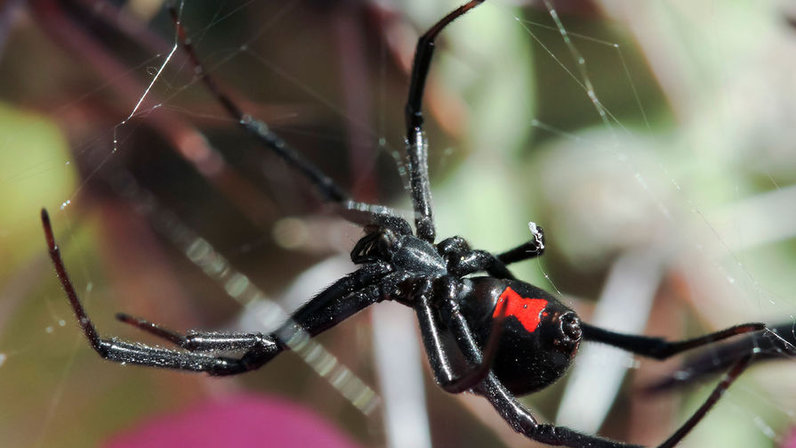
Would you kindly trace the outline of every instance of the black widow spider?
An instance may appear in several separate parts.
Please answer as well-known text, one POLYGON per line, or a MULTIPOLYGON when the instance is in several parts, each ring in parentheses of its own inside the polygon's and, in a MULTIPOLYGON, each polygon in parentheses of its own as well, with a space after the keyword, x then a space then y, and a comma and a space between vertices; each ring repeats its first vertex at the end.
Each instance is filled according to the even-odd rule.
MULTIPOLYGON (((351 259, 359 268, 321 292, 298 310, 287 323, 271 334, 253 333, 190 331, 183 336, 151 322, 119 313, 118 319, 176 344, 184 350, 169 350, 112 338, 101 338, 83 307, 64 267, 46 210, 41 213, 49 253, 62 286, 92 348, 103 358, 116 362, 207 373, 219 376, 240 374, 262 367, 290 345, 290 339, 306 332, 312 337, 334 326, 368 306, 389 299, 415 309, 425 347, 436 382, 450 394, 470 391, 487 399, 513 429, 540 443, 573 447, 629 447, 633 445, 585 434, 563 427, 541 423, 514 397, 543 389, 565 374, 582 340, 605 343, 642 356, 663 359, 740 334, 765 330, 763 323, 747 323, 689 340, 670 342, 654 337, 620 334, 583 323, 574 312, 545 291, 515 278, 506 265, 542 255, 544 248, 541 228, 532 240, 501 254, 471 249, 463 238, 456 236, 436 242, 427 165, 427 142, 423 129, 422 98, 437 36, 447 25, 484 1, 472 0, 445 16, 420 37, 416 48, 405 115, 410 188, 415 217, 415 233, 409 223, 387 207, 356 202, 322 172, 304 158, 264 124, 245 114, 204 71, 173 6, 171 10, 181 45, 193 63, 196 73, 225 109, 249 133, 307 179, 324 199, 336 205, 343 216, 364 226, 365 233, 352 250, 351 259), (240 352, 240 357, 228 356, 228 352, 240 352), (484 271, 486 276, 469 276, 484 271)), ((698 423, 749 364, 753 354, 747 354, 729 365, 727 374, 697 411, 659 447, 673 447, 698 423)))

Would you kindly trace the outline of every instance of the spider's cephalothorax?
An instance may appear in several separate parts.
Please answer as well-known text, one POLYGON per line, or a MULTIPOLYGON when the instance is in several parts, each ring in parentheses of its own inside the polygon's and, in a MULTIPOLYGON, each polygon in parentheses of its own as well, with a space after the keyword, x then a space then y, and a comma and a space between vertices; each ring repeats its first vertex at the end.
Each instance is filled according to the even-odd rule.
MULTIPOLYGON (((541 229, 532 224, 533 239, 501 254, 471 249, 465 240, 456 236, 436 243, 427 166, 427 141, 423 130, 422 97, 436 37, 448 24, 484 1, 472 0, 445 16, 418 39, 405 113, 407 164, 416 229, 389 207, 353 201, 339 186, 265 125, 245 114, 204 71, 175 10, 171 9, 183 49, 192 61, 197 74, 242 129, 280 157, 313 185, 322 198, 336 205, 343 217, 364 225, 366 233, 350 253, 358 269, 334 283, 301 307, 282 327, 270 334, 190 331, 185 336, 145 320, 121 314, 119 319, 178 345, 181 349, 166 349, 110 338, 101 338, 82 305, 64 267, 46 211, 41 212, 49 252, 60 281, 91 347, 105 359, 117 362, 230 376, 260 368, 288 347, 286 342, 301 331, 314 337, 374 303, 391 299, 414 309, 436 383, 451 393, 471 391, 486 398, 513 429, 538 442, 571 447, 626 447, 635 446, 540 422, 514 397, 541 389, 555 381, 566 371, 582 340, 605 343, 642 356, 662 359, 739 334, 762 331, 766 325, 758 323, 742 324, 697 338, 675 342, 649 337, 616 333, 581 322, 577 315, 547 292, 514 278, 507 265, 542 255, 544 247, 541 229)), ((751 353, 729 363, 728 374, 699 409, 660 447, 671 447, 678 443, 701 419, 750 362, 751 353)))

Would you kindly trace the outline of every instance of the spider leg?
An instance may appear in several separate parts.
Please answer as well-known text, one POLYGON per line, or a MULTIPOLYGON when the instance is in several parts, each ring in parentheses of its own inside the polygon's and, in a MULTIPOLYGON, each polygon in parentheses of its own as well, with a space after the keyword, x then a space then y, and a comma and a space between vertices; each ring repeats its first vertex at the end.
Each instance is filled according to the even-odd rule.
MULTIPOLYGON (((260 368, 285 349, 293 347, 294 342, 308 336, 313 337, 343 321, 359 311, 385 297, 384 290, 405 279, 405 275, 401 273, 385 275, 388 268, 382 265, 367 265, 359 270, 339 280, 303 306, 284 324, 269 336, 258 333, 189 331, 185 336, 143 319, 122 314, 116 316, 124 322, 169 341, 190 352, 207 353, 226 351, 245 351, 239 359, 222 358, 229 366, 194 366, 190 364, 188 370, 205 371, 212 375, 233 375, 260 368)), ((156 364, 149 363, 143 353, 137 355, 140 361, 127 358, 121 360, 99 352, 102 357, 116 361, 183 369, 181 365, 165 364, 160 361, 156 364)))
POLYGON ((766 325, 762 323, 750 323, 737 325, 726 329, 698 337, 681 341, 671 342, 661 338, 622 334, 599 328, 582 322, 583 339, 603 343, 646 357, 662 360, 691 349, 712 344, 737 335, 753 332, 759 332, 766 329, 766 325))
POLYGON ((649 392, 662 392, 677 387, 689 385, 706 377, 715 375, 730 368, 733 363, 746 356, 754 354, 752 363, 792 357, 796 354, 796 335, 793 322, 787 322, 773 327, 769 327, 767 331, 749 334, 735 341, 729 342, 703 350, 687 358, 677 372, 658 381, 645 388, 649 392))
POLYGON ((442 328, 437 311, 431 301, 439 301, 444 313, 450 316, 450 326, 454 337, 459 340, 463 337, 472 339, 467 321, 459 309, 455 300, 458 292, 453 282, 448 282, 441 287, 443 297, 433 297, 431 281, 427 281, 419 290, 415 307, 423 340, 436 381, 443 389, 450 393, 459 393, 470 389, 482 381, 489 374, 492 363, 497 352, 507 310, 505 302, 497 318, 493 320, 486 347, 483 352, 476 346, 466 345, 461 347, 470 367, 463 371, 456 371, 449 358, 443 342, 442 328))
MULTIPOLYGON (((260 366, 252 367, 244 357, 239 359, 230 357, 164 349, 110 338, 111 339, 97 339, 95 349, 102 358, 123 364, 133 364, 154 367, 197 372, 205 372, 211 375, 232 375, 246 372, 260 366)), ((273 343, 269 348, 273 349, 277 346, 273 343)), ((274 355, 279 352, 273 352, 274 355)))
POLYGON ((471 249, 468 243, 461 236, 455 236, 446 239, 437 244, 437 248, 446 260, 448 271, 453 275, 461 277, 480 271, 484 271, 493 277, 507 279, 515 279, 514 275, 509 271, 505 264, 499 257, 484 250, 475 250, 471 249))
POLYGON ((508 270, 507 265, 521 261, 534 258, 542 255, 544 251, 544 237, 543 228, 532 223, 533 239, 505 252, 497 255, 481 250, 473 250, 465 239, 459 236, 448 238, 437 244, 437 248, 446 260, 449 272, 460 277, 484 270, 492 277, 507 279, 515 279, 514 275, 508 270))
POLYGON ((544 237, 541 227, 536 226, 533 240, 524 243, 503 253, 496 255, 483 250, 473 250, 465 239, 459 236, 450 237, 437 244, 437 248, 446 260, 449 272, 460 277, 481 271, 485 271, 492 277, 507 279, 515 279, 514 275, 508 270, 507 265, 540 256, 544 253, 544 237))
MULTIPOLYGON (((287 348, 293 348, 307 337, 313 337, 345 320, 368 306, 385 299, 388 291, 392 290, 408 276, 402 272, 389 273, 390 267, 381 264, 364 265, 363 267, 336 282, 296 311, 287 322, 270 335, 264 336, 259 334, 235 333, 189 332, 185 339, 186 349, 190 350, 203 351, 218 347, 227 350, 223 346, 230 343, 240 346, 250 346, 241 359, 247 370, 257 369, 269 361, 280 352, 287 348), (264 350, 262 341, 274 341, 275 348, 264 350)), ((221 375, 233 374, 241 372, 226 373, 222 371, 221 375)))
POLYGON ((533 236, 532 240, 507 251, 497 255, 497 258, 506 265, 512 264, 517 262, 535 258, 543 255, 545 247, 544 233, 542 227, 531 223, 531 228, 533 236))
POLYGON ((116 316, 117 320, 137 328, 141 330, 161 338, 167 340, 175 345, 185 348, 186 337, 177 332, 165 328, 157 324, 142 318, 132 316, 125 313, 117 313, 116 316))
MULTIPOLYGON (((60 250, 55 241, 49 217, 46 210, 42 209, 41 217, 50 256, 59 279, 82 329, 91 346, 101 357, 115 362, 191 371, 201 371, 216 375, 224 375, 241 373, 250 369, 246 358, 237 359, 228 357, 163 349, 119 340, 115 338, 101 338, 82 305, 66 270, 60 254, 60 250)), ((260 358, 272 353, 271 357, 278 352, 276 343, 263 339, 263 344, 259 348, 260 358)), ((149 331, 173 341, 176 334, 155 326, 149 331)))
POLYGON ((297 310, 287 322, 274 333, 282 340, 286 340, 292 336, 296 329, 301 329, 313 337, 322 332, 334 326, 370 305, 386 299, 386 289, 393 289, 397 283, 405 279, 406 274, 402 272, 391 272, 391 266, 381 263, 366 264, 358 270, 340 279, 297 310))
POLYGON ((261 333, 254 333, 214 331, 202 331, 190 330, 184 335, 142 318, 136 317, 123 313, 117 313, 116 318, 121 321, 161 338, 165 339, 180 347, 189 351, 196 352, 248 351, 260 346, 264 347, 276 343, 272 337, 268 339, 261 333))
POLYGON ((117 362, 208 373, 212 375, 234 375, 259 368, 291 344, 291 339, 299 335, 315 335, 337 324, 369 305, 385 298, 384 286, 393 288, 396 282, 406 279, 404 273, 390 273, 391 268, 385 264, 374 263, 363 267, 336 282, 299 309, 288 322, 271 335, 216 333, 190 333, 184 336, 144 320, 121 315, 123 321, 174 343, 191 351, 186 352, 159 348, 112 338, 101 338, 81 303, 67 272, 56 243, 48 214, 42 208, 41 217, 49 253, 58 277, 81 327, 92 348, 105 359, 117 362), (200 353, 206 351, 212 352, 218 349, 225 350, 246 349, 245 353, 239 358, 200 353))
POLYGON ((422 98, 435 46, 435 40, 439 33, 450 23, 485 0, 472 0, 445 16, 420 37, 418 41, 412 68, 409 92, 405 108, 406 134, 406 147, 409 165, 410 188, 415 216, 415 220, 418 237, 431 243, 435 240, 435 228, 432 216, 430 186, 428 172, 428 143, 423 128, 422 98))
POLYGON ((357 224, 365 225, 386 217, 403 220, 393 209, 385 206, 365 203, 352 200, 345 191, 317 167, 304 157, 277 134, 271 130, 267 124, 244 112, 241 108, 220 86, 210 74, 206 72, 182 24, 177 9, 171 2, 168 7, 177 32, 179 43, 191 61, 197 78, 201 80, 231 118, 235 120, 244 130, 265 147, 273 152, 291 167, 307 179, 317 190, 323 200, 333 203, 340 207, 342 216, 357 224))
POLYGON ((752 361, 753 355, 750 354, 736 361, 718 385, 714 389, 710 395, 700 407, 672 436, 659 446, 659 448, 671 448, 675 446, 694 428, 721 397, 729 387, 746 369, 752 361))

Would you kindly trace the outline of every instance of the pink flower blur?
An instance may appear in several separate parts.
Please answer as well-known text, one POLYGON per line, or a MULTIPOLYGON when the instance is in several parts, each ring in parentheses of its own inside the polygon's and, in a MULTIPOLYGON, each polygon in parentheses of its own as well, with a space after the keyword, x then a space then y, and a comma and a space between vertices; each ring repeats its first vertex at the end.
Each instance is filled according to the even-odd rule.
POLYGON ((143 422, 131 429, 118 434, 105 444, 103 448, 161 448, 184 447, 200 448, 239 447, 264 447, 275 448, 309 446, 329 448, 357 448, 358 446, 334 427, 310 411, 296 404, 271 397, 253 396, 235 396, 200 404, 179 413, 162 415, 143 422))

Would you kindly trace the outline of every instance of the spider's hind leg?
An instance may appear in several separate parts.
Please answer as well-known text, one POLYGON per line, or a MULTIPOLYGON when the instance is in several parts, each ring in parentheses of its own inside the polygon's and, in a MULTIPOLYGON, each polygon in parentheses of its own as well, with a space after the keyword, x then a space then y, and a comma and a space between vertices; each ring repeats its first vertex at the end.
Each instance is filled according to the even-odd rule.
POLYGON ((590 325, 584 322, 582 326, 584 340, 604 343, 641 356, 662 360, 689 350, 710 345, 728 338, 748 333, 760 332, 766 329, 766 323, 749 323, 737 325, 712 333, 686 340, 670 342, 661 338, 638 335, 631 335, 614 332, 590 325))
POLYGON ((406 278, 406 273, 393 271, 389 265, 382 263, 370 263, 337 281, 302 307, 283 325, 272 334, 213 332, 193 332, 183 335, 142 319, 134 318, 123 314, 119 316, 122 321, 171 342, 189 351, 170 350, 112 338, 102 338, 85 310, 69 277, 57 246, 48 214, 42 209, 41 218, 49 253, 58 278, 84 334, 92 347, 102 358, 124 364, 132 364, 189 371, 204 372, 214 375, 233 375, 256 369, 268 362, 290 345, 290 340, 297 336, 314 336, 339 323, 366 307, 387 297, 387 291, 392 291, 406 278), (215 352, 244 351, 241 357, 215 356, 215 352))
POLYGON ((779 325, 768 327, 766 331, 748 334, 733 341, 716 346, 711 346, 688 357, 677 371, 645 387, 645 391, 653 393, 659 393, 668 391, 674 388, 684 387, 719 374, 729 369, 731 365, 747 355, 754 354, 753 363, 776 359, 791 358, 796 354, 796 335, 793 322, 786 322, 779 325))

